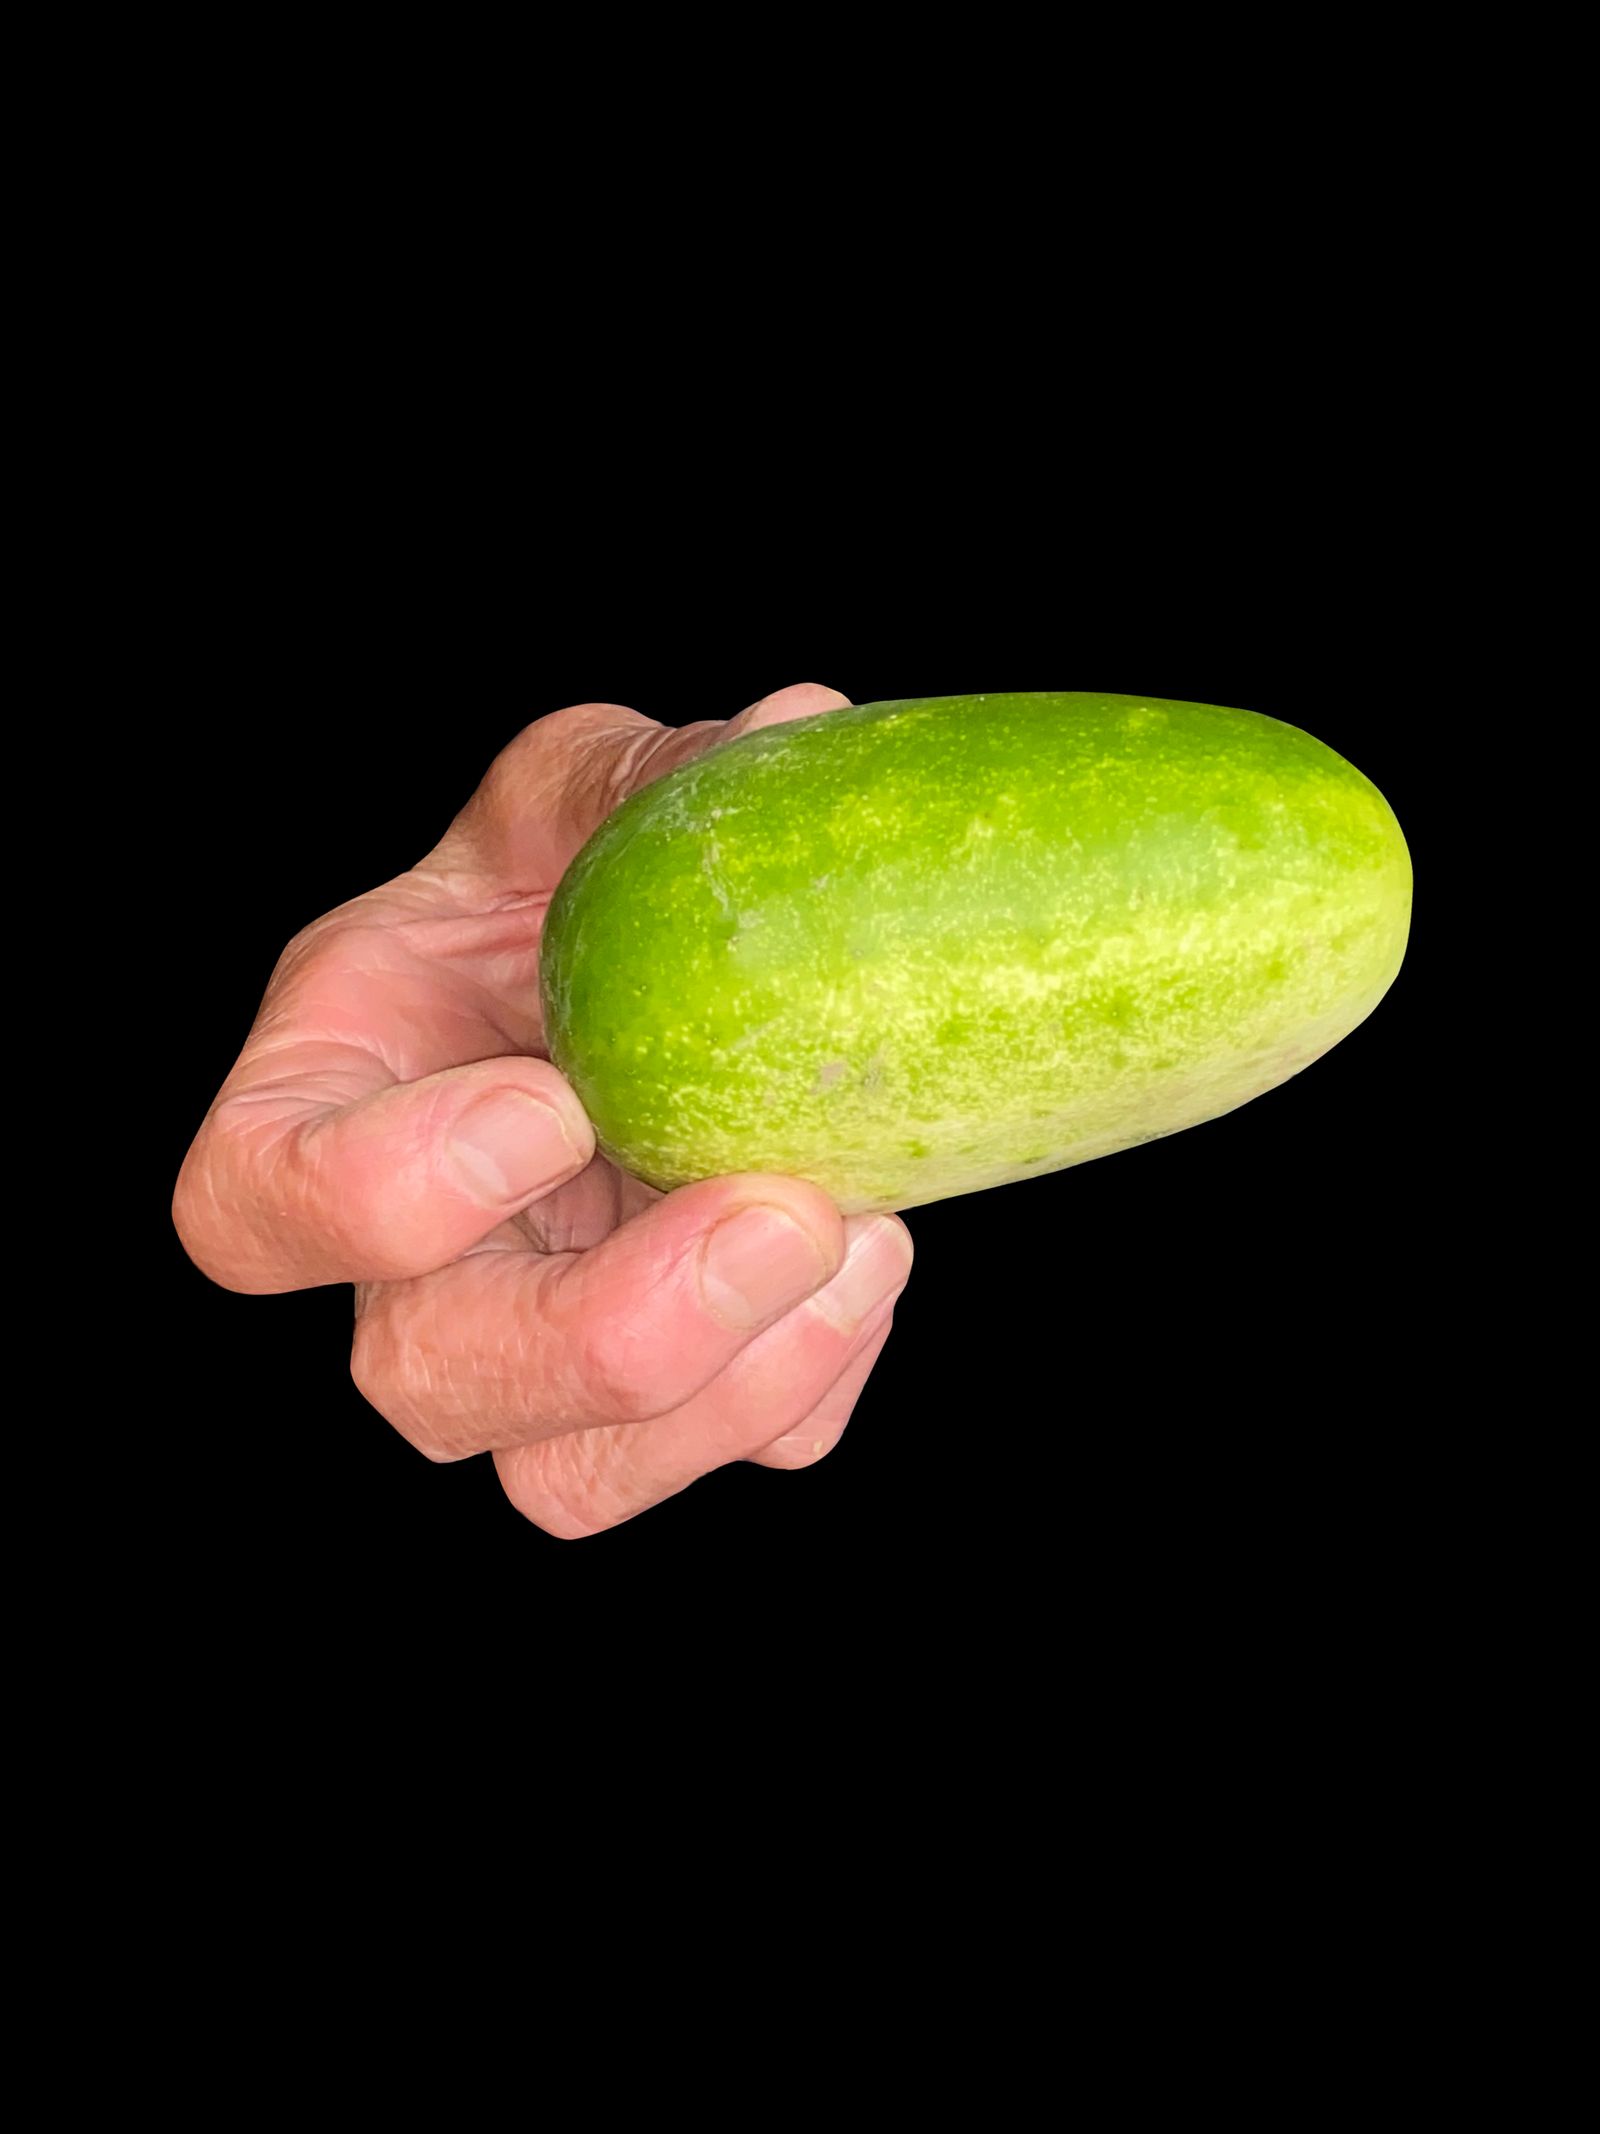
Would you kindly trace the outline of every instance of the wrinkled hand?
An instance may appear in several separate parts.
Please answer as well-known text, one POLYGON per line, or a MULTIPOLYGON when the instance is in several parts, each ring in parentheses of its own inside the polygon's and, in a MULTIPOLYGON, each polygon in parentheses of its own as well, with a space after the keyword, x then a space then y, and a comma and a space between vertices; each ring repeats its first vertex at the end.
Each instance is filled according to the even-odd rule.
POLYGON ((592 1129, 573 1091, 545 1058, 536 978, 543 917, 561 874, 588 834, 631 792, 733 735, 848 701, 811 685, 780 691, 734 719, 673 731, 618 705, 585 704, 535 722, 503 752, 439 846, 416 869, 315 921, 284 951, 242 1055, 208 1114, 180 1172, 173 1213, 186 1250, 210 1277, 229 1288, 260 1294, 353 1280, 358 1288, 352 1371, 362 1394, 417 1447, 438 1461, 491 1451, 511 1502, 547 1532, 573 1538, 617 1524, 732 1459, 797 1468, 835 1444, 886 1337, 912 1259, 909 1233, 894 1216, 842 1217, 824 1193, 793 1178, 742 1174, 656 1195, 595 1154, 592 1129))

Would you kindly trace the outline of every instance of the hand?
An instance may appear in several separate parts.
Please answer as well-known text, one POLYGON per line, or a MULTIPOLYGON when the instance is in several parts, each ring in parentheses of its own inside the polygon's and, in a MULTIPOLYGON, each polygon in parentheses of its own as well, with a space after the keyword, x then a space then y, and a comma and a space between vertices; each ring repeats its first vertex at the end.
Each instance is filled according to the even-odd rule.
POLYGON ((314 922, 284 951, 242 1055, 208 1114, 180 1172, 173 1212, 186 1251, 219 1284, 257 1294, 354 1280, 358 1307, 352 1367, 360 1391, 411 1442, 436 1461, 491 1451, 511 1502, 550 1534, 579 1537, 617 1524, 732 1459, 803 1467, 836 1443, 887 1335, 912 1260, 909 1233, 894 1216, 842 1217, 820 1189, 776 1175, 734 1175, 658 1195, 595 1155, 593 1131, 573 1091, 543 1055, 537 960, 544 915, 561 874, 586 837, 628 794, 737 733, 845 704, 837 693, 808 685, 781 691, 733 719, 673 731, 620 706, 588 703, 536 721, 503 752, 441 843, 417 868, 314 922))

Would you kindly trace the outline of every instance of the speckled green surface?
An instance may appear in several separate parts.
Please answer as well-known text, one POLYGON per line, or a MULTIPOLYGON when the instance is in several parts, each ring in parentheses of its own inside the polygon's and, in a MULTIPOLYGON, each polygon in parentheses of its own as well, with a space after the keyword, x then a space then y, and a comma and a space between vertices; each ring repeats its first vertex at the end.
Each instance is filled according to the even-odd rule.
POLYGON ((711 752, 632 798, 590 840, 563 878, 546 922, 541 971, 549 1043, 614 1160, 659 1187, 732 1171, 771 1170, 815 1180, 847 1211, 906 1207, 1067 1166, 1213 1117, 1288 1078, 1364 1019, 1400 968, 1411 906, 1410 858, 1393 812, 1369 779, 1299 728, 1244 711, 1118 696, 1028 693, 872 704, 771 728, 711 752))

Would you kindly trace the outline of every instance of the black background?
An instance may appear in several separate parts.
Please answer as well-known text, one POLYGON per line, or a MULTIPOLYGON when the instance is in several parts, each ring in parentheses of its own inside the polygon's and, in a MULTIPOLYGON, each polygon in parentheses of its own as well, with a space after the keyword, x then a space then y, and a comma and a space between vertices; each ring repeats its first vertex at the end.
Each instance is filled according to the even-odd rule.
POLYGON ((539 1669, 588 1677, 618 1649, 664 1670, 737 1639, 876 1669, 1004 1656, 1062 1636, 1081 1667, 1135 1637, 1151 1667, 1204 1668, 1204 1652, 1249 1649, 1269 1675, 1343 1648, 1353 1616, 1412 1591, 1446 1417, 1436 1341, 1450 1129, 1439 1032, 1450 1011, 1438 956, 1438 646, 1457 597, 1420 555, 1417 511, 1432 477, 1362 413, 1165 409, 1154 429, 1122 411, 1070 431, 1006 418, 949 440, 925 400, 879 430, 862 407, 842 436, 797 401, 706 433, 658 406, 539 443, 463 428, 424 453, 404 449, 399 417, 304 429, 263 401, 253 436, 195 479, 156 756, 170 803, 159 858, 180 984, 161 1087, 166 1185, 240 1043, 281 944, 312 916, 421 857, 499 748, 527 719, 584 698, 623 701, 670 722, 724 715, 792 680, 820 680, 854 698, 1085 687, 1243 706, 1303 725, 1361 766, 1389 796, 1411 843, 1418 895, 1406 967, 1373 1017, 1310 1071, 1222 1121, 1063 1174, 911 1213, 918 1263, 889 1345, 837 1453, 799 1475, 733 1467, 615 1532, 573 1545, 541 1535, 505 1503, 488 1460, 435 1468, 395 1437, 349 1382, 350 1292, 242 1299, 208 1285, 161 1230, 170 1430, 154 1480, 185 1512, 166 1569, 198 1619, 370 1657, 532 1624, 539 1669))
MULTIPOLYGON (((1547 1658, 1577 1613, 1555 1343, 1569 1315, 1506 1182, 1570 1162, 1570 982, 1540 995, 1523 959, 1550 926, 1541 832, 1586 699, 1558 646, 1573 579, 1548 556, 1572 461, 1561 162, 1523 118, 1548 71, 1354 32, 1237 54, 1209 22, 1185 46, 1061 74, 1015 40, 896 41, 892 73, 855 41, 787 39, 779 63, 667 68, 613 25, 589 63, 485 68, 432 38, 414 86, 394 40, 261 37, 247 54, 99 40, 36 84, 48 141, 22 191, 26 356, 16 435, 44 477, 22 504, 21 630, 51 653, 14 720, 46 758, 14 800, 44 849, 12 876, 17 930, 68 983, 32 1044, 15 1137, 61 1172, 55 1065, 85 1070, 75 1161, 97 1206, 14 1293, 12 1444, 43 1470, 12 1488, 14 1690, 56 1968, 100 1993, 66 2068, 191 2082, 213 2050, 229 2095, 349 2033, 387 1925, 409 2077, 424 2021, 451 2026, 453 2089, 505 2038, 506 1981, 693 1975, 694 2015, 663 2041, 698 2071, 797 2006, 947 2086, 973 2038, 987 2097, 1036 2035, 1052 2082, 1084 2083, 1083 2007, 1126 2019, 1115 2081, 1220 2067, 1230 2079, 1370 2080, 1372 2050, 1420 2039, 1429 2087, 1506 2035, 1503 1949, 1530 1947, 1526 1892, 1568 1887, 1549 1714, 1580 1707, 1547 1658), (809 1473, 728 1470, 610 1535, 558 1544, 511 1512, 486 1461, 433 1468, 365 1408, 348 1380, 349 1293, 249 1299, 216 1291, 183 1258, 166 1213, 174 1175, 287 938, 312 916, 417 859, 524 721, 589 696, 689 720, 809 677, 857 698, 1063 686, 1212 700, 1295 720, 1351 757, 1393 801, 1417 869, 1410 955, 1373 1018, 1307 1073, 1220 1122, 1054 1177, 911 1214, 919 1260, 892 1339, 838 1451, 809 1473), (813 1919, 830 1960, 773 1970, 759 1925, 795 1949, 813 1919), (516 1967, 465 1908, 480 1892, 518 1933, 516 1967), (703 1885, 727 1861, 744 1904, 708 1906, 703 1885), (1552 1116, 1508 1093, 1526 1061, 1552 1116), (451 1916, 419 1936, 434 1875, 451 1916)), ((608 2074, 661 1998, 606 1998, 608 2074)))
MULTIPOLYGON (((548 1978, 695 1965, 691 2042, 775 2036, 762 1924, 816 1925, 831 1958, 796 1983, 854 2043, 888 2035, 900 2077, 975 2036, 988 2094, 1032 2033, 1081 2087, 1081 2007, 1127 2013, 1127 2070, 1256 2069, 1319 2023, 1296 2087, 1420 2034, 1429 2084, 1503 2029, 1492 1905, 1550 1821, 1537 1657, 1572 1610, 1550 1516, 1550 1288, 1508 1266, 1541 1232, 1497 1213, 1513 1169, 1559 1170, 1566 1147, 1506 1091, 1524 1053, 1560 1101, 1571 1032, 1531 1010, 1510 883, 1545 878, 1507 845, 1545 822, 1556 701, 1581 716, 1582 680, 1553 674, 1565 579, 1536 550, 1571 457, 1560 397, 1559 163, 1516 149, 1530 87, 1355 33, 1234 65, 1209 25, 1173 65, 1030 72, 1016 40, 938 83, 900 39, 878 94, 834 40, 768 69, 705 69, 698 107, 645 58, 652 121, 637 132, 612 89, 624 56, 395 88, 373 39, 338 73, 320 36, 170 70, 167 110, 115 64, 105 86, 134 139, 97 168, 65 123, 23 206, 57 291, 27 321, 62 391, 17 402, 49 496, 24 532, 65 606, 34 712, 52 774, 23 794, 47 847, 14 899, 74 981, 50 1044, 89 1070, 87 1170, 119 1166, 88 1257, 62 1254, 16 1302, 18 1364, 47 1352, 64 1416, 13 1403, 49 1474, 12 1497, 16 1554, 44 1528, 48 1568, 20 1585, 15 1643, 51 1684, 25 1758, 73 1815, 42 1861, 74 1977, 93 1967, 131 1875, 99 2024, 137 2010, 135 2065, 167 2081, 264 2007, 274 2032, 251 2072, 289 2065, 319 1958, 338 1971, 327 2037, 349 2034, 367 1915, 393 1923, 406 2054, 470 1953, 444 2020, 498 2044, 508 1966, 461 1915, 418 1944, 425 1879, 488 1897, 548 1978), (1393 801, 1417 869, 1410 955, 1373 1018, 1304 1075, 1220 1122, 1054 1177, 911 1214, 919 1260, 892 1339, 838 1451, 809 1473, 730 1469, 608 1536, 558 1544, 511 1512, 486 1461, 436 1469, 391 1434, 349 1384, 350 1296, 229 1297, 187 1265, 165 1213, 174 1175, 289 934, 422 853, 525 720, 591 696, 689 720, 804 678, 873 696, 1092 687, 1242 705, 1302 724, 1357 762, 1393 801), (725 1859, 749 1896, 725 1926, 694 1885, 725 1859), (64 244, 43 210, 81 164, 86 210, 64 244), (1227 2004, 1194 2054, 1179 2022, 1213 1984, 1227 2004), (112 835, 79 820, 82 785, 111 785, 112 835), (1499 1789, 1501 1758, 1528 1772, 1541 1815, 1499 1789), (298 1836, 308 1808, 337 1844, 329 1872, 298 1836), (785 125, 781 92, 812 66, 815 96, 785 125), (121 1180, 136 1080, 137 1193, 121 1180), (1442 1977, 1451 2021, 1418 2028, 1442 1977), (817 1884, 785 1902, 796 1852, 817 1884), (87 875, 91 923, 62 916, 87 875)), ((608 1997, 608 2070, 650 2004, 608 1997)), ((60 74, 72 114, 94 55, 60 74)))

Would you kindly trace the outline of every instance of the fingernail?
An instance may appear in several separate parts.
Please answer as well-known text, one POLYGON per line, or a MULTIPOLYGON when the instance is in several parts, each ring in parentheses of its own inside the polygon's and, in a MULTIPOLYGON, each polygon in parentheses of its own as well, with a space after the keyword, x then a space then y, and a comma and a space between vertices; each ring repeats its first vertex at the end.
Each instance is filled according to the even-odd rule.
POLYGON ((819 1242, 800 1222, 778 1207, 757 1203, 726 1218, 711 1231, 702 1249, 700 1281, 707 1306, 725 1325, 749 1332, 771 1321, 813 1294, 828 1277, 829 1266, 819 1242))
POLYGON ((839 1272, 815 1297, 815 1307, 844 1332, 854 1333, 905 1283, 911 1264, 911 1242, 904 1226, 883 1214, 849 1218, 846 1225, 847 1253, 839 1272))
POLYGON ((519 1090, 500 1090, 475 1101, 462 1113, 450 1137, 449 1150, 474 1197, 489 1203, 514 1203, 573 1174, 582 1164, 582 1153, 571 1140, 559 1114, 549 1105, 519 1090))

